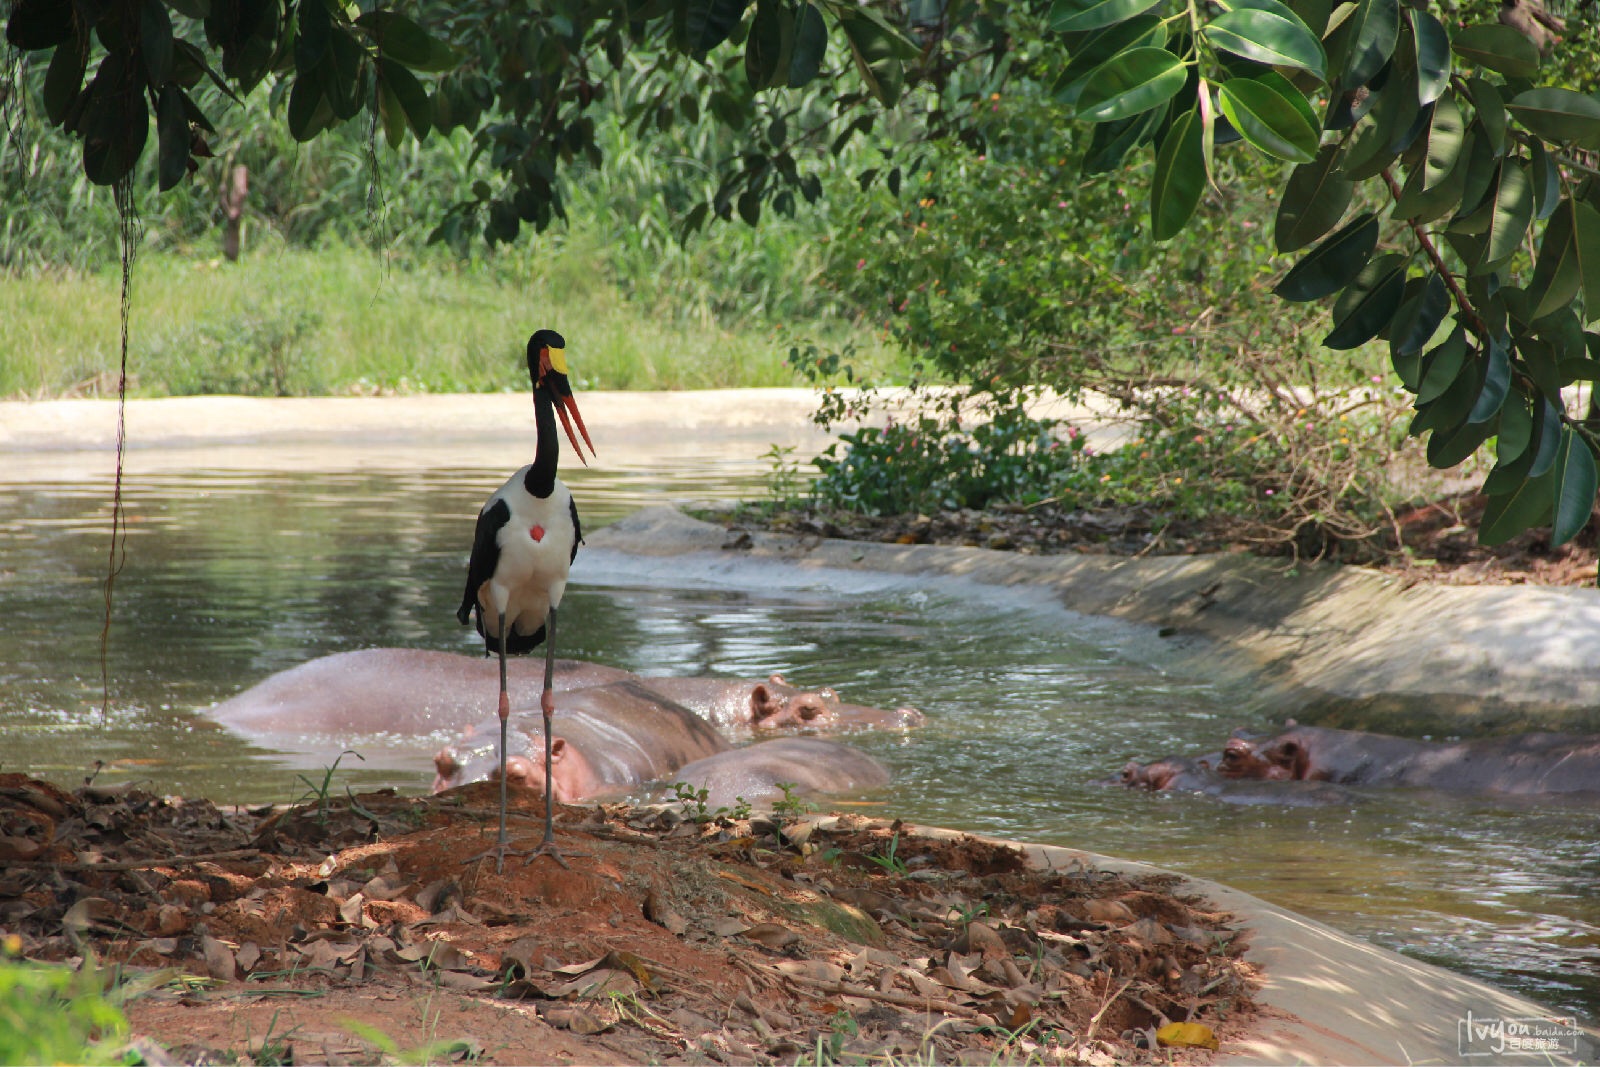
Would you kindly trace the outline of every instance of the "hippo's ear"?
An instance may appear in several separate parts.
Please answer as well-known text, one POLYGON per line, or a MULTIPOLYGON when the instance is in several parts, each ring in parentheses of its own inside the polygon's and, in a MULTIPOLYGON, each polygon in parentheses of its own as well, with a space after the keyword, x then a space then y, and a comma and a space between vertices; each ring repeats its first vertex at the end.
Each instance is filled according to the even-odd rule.
POLYGON ((788 683, 780 673, 774 672, 769 676, 768 683, 777 686, 788 686, 788 683))
POLYGON ((778 715, 784 708, 783 702, 776 697, 766 685, 758 683, 751 688, 749 701, 752 724, 759 725, 778 715))
POLYGON ((436 770, 436 777, 430 790, 434 793, 438 793, 452 787, 461 770, 454 748, 447 746, 439 751, 434 758, 436 770))
POLYGON ((552 739, 551 744, 551 755, 552 763, 558 762, 565 758, 567 743, 564 738, 557 737, 552 739))

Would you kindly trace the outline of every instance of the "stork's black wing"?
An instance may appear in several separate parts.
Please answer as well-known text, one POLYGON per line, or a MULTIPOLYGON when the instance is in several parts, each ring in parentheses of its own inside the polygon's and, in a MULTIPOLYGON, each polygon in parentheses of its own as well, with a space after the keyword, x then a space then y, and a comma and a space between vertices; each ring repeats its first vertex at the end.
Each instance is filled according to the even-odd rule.
POLYGON ((509 505, 502 499, 494 499, 482 509, 477 518, 463 600, 457 614, 458 621, 464 625, 470 621, 478 604, 478 591, 495 573, 499 559, 498 532, 512 519, 509 505))
POLYGON ((581 526, 575 499, 569 496, 570 513, 574 534, 574 538, 569 563, 575 560, 579 544, 583 541, 581 526))

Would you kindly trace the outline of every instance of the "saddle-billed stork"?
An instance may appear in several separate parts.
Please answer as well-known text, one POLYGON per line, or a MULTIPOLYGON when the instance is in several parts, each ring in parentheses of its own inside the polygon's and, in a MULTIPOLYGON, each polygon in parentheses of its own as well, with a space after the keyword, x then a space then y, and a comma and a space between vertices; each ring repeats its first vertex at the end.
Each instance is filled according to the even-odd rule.
POLYGON ((488 653, 499 653, 500 785, 499 831, 496 846, 467 862, 494 855, 498 872, 508 851, 506 773, 508 719, 510 707, 506 681, 506 655, 530 653, 543 642, 547 651, 541 704, 545 730, 545 830, 543 843, 528 853, 529 859, 545 853, 566 865, 554 841, 551 775, 551 721, 554 710, 553 675, 556 615, 582 535, 577 508, 568 488, 557 477, 559 445, 556 429, 557 416, 579 459, 586 464, 573 422, 593 455, 594 448, 573 398, 564 351, 565 339, 553 330, 541 329, 527 343, 527 361, 532 385, 537 435, 535 458, 488 498, 477 518, 464 595, 457 616, 462 625, 473 619, 488 653))

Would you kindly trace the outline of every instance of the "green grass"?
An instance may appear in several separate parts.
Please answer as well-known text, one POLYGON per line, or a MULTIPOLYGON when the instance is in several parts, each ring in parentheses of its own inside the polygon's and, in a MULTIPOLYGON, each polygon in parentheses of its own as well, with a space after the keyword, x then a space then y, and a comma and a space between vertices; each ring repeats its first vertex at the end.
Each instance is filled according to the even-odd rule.
MULTIPOLYGON (((307 251, 267 237, 233 265, 204 254, 161 251, 142 254, 135 267, 130 340, 130 393, 139 396, 239 393, 251 395, 329 395, 517 390, 526 388, 524 341, 535 328, 549 325, 565 333, 576 383, 586 389, 688 389, 801 385, 785 360, 790 344, 801 338, 856 343, 869 372, 889 381, 903 377, 897 356, 865 329, 828 316, 807 322, 777 322, 765 314, 721 315, 679 287, 630 299, 614 279, 598 232, 582 230, 490 259, 456 260, 440 249, 379 254, 338 244, 307 251)), ((95 272, 29 271, 0 276, 0 398, 106 395, 116 387, 120 271, 113 265, 95 272)))

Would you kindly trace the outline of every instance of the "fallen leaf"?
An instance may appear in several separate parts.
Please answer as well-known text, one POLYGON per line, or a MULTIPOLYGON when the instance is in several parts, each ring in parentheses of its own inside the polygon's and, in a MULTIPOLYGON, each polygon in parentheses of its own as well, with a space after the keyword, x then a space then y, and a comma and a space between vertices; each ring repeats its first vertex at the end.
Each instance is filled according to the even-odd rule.
POLYGON ((760 923, 742 932, 742 936, 772 950, 782 950, 800 941, 800 935, 784 926, 774 923, 760 923))
POLYGON ((551 1006, 544 1009, 542 1016, 549 1025, 583 1035, 598 1034, 611 1028, 611 1024, 583 1008, 567 1006, 551 1006))
POLYGON ((1132 922, 1136 918, 1129 907, 1120 901, 1101 899, 1088 900, 1086 909, 1090 919, 1101 922, 1132 922))
POLYGON ((1214 1051, 1218 1049, 1219 1043, 1210 1027, 1203 1024, 1188 1022, 1174 1022, 1162 1027, 1156 1032, 1157 1043, 1164 1047, 1193 1047, 1204 1048, 1214 1051))

